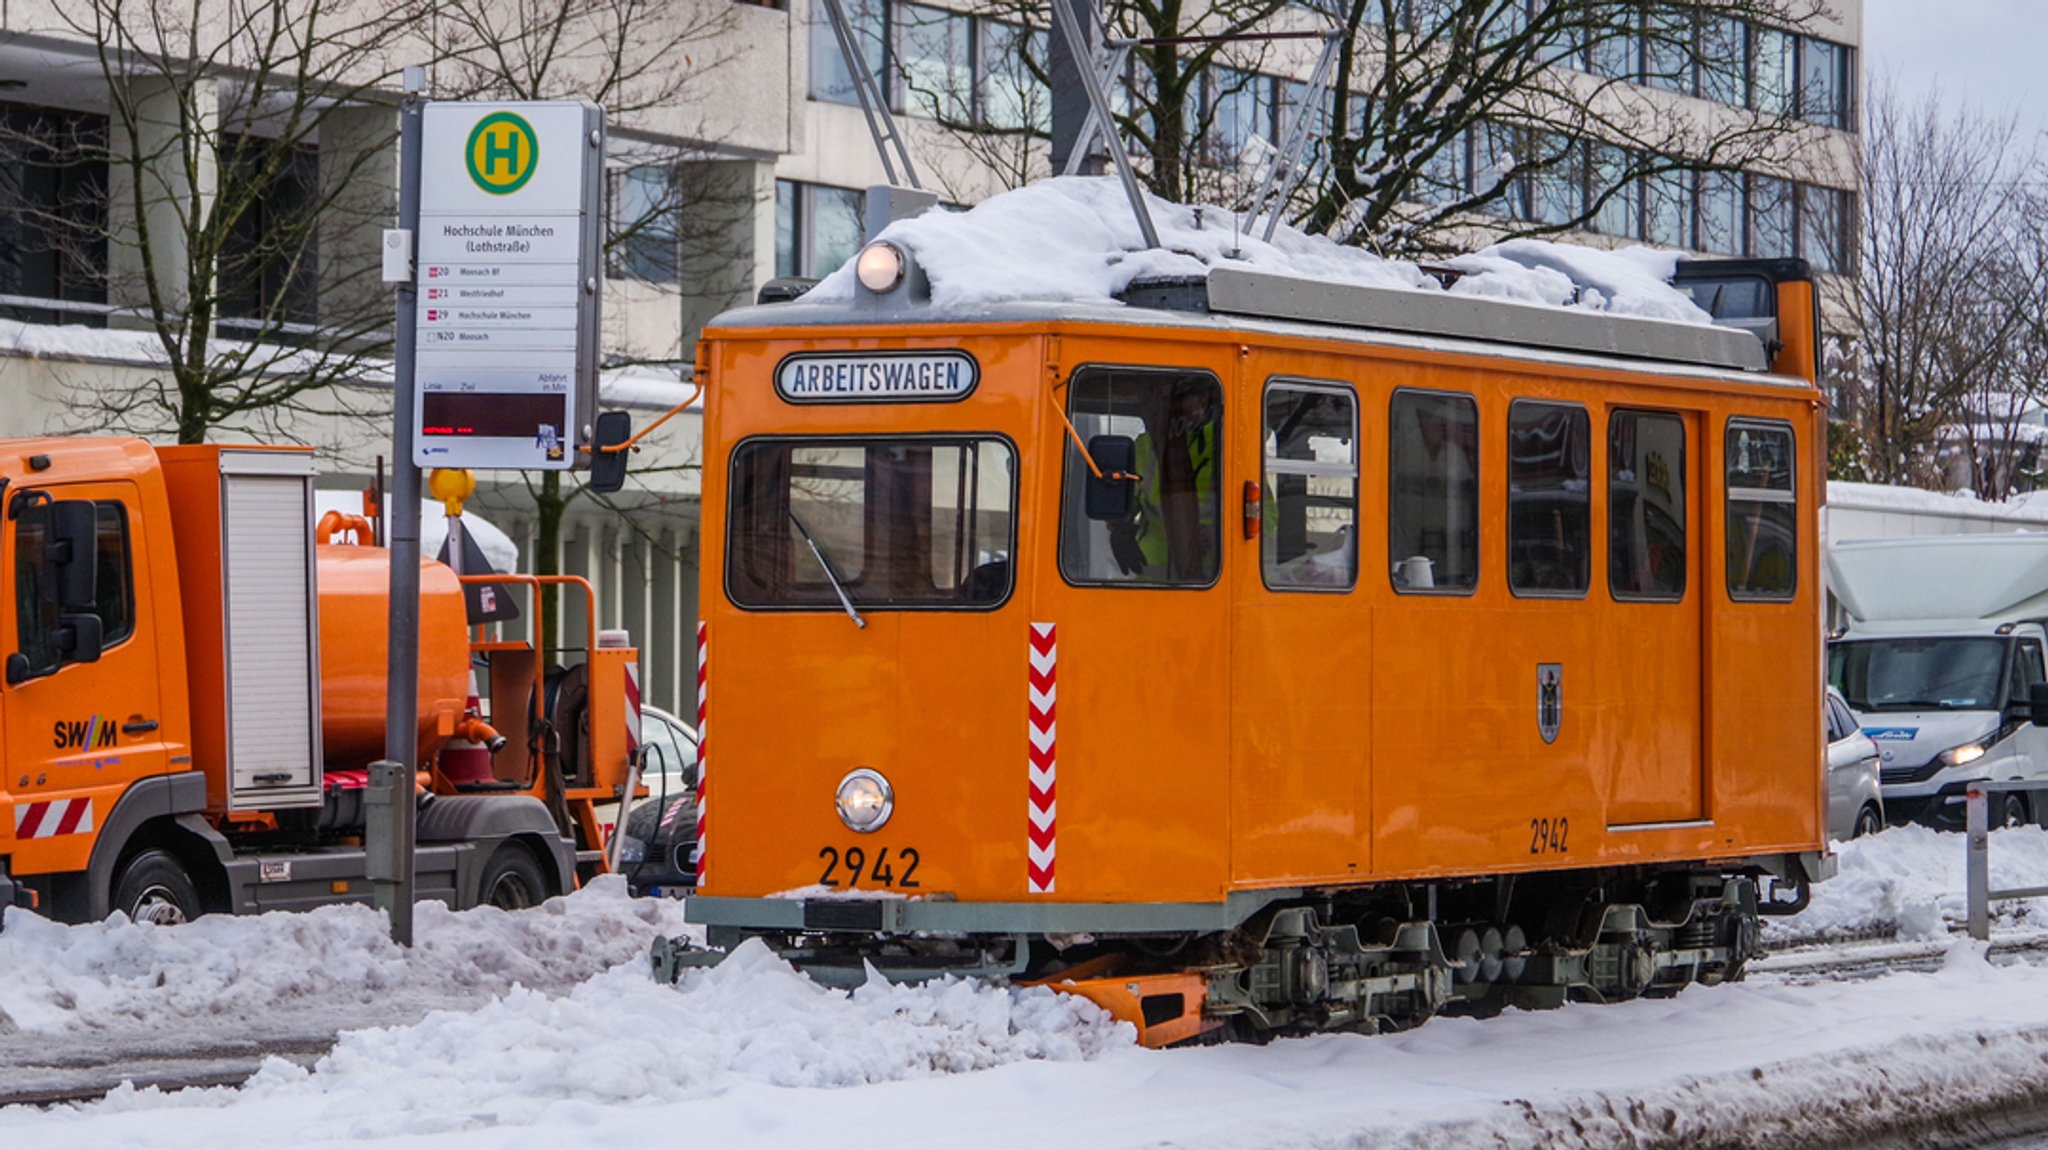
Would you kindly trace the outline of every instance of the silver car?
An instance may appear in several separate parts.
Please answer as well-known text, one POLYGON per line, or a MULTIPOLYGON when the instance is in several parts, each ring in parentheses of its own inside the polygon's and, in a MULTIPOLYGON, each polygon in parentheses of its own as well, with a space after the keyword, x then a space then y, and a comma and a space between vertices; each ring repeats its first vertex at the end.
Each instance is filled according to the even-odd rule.
POLYGON ((1885 826, 1879 775, 1880 767, 1879 748, 1863 731, 1841 694, 1831 685, 1825 689, 1824 709, 1827 744, 1825 754, 1828 791, 1828 835, 1839 842, 1875 832, 1885 826))

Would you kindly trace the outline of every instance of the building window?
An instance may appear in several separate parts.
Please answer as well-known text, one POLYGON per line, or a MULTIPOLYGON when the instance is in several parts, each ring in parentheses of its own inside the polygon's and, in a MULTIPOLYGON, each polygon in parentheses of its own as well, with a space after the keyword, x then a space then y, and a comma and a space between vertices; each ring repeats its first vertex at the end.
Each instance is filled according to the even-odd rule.
POLYGON ((1421 202, 1440 206, 1459 202, 1469 194, 1471 165, 1470 156, 1471 132, 1462 130, 1442 142, 1438 150, 1423 159, 1417 175, 1412 178, 1413 198, 1421 202))
POLYGON ((1795 92, 1797 75, 1795 55, 1796 35, 1779 29, 1759 26, 1751 28, 1751 60, 1750 107, 1766 116, 1791 116, 1796 110, 1795 92))
POLYGON ((682 193, 679 168, 673 165, 639 166, 608 174, 609 234, 607 249, 607 271, 610 279, 628 278, 656 284, 680 283, 682 193))
POLYGON ((1642 210, 1646 185, 1643 181, 1627 179, 1631 156, 1626 150, 1609 144, 1594 144, 1591 150, 1591 191, 1593 195, 1606 194, 1607 199, 1599 202, 1590 223, 1592 230, 1611 236, 1632 239, 1643 238, 1642 210))
POLYGON ((915 3, 896 6, 897 95, 894 103, 908 114, 965 124, 970 118, 974 88, 971 16, 915 3))
POLYGON ((1701 14, 1699 28, 1700 62, 1697 78, 1697 92, 1700 97, 1738 108, 1746 103, 1748 68, 1748 41, 1746 24, 1739 18, 1701 14))
POLYGON ((1830 127, 1845 128, 1849 126, 1849 94, 1848 49, 1827 41, 1806 37, 1800 39, 1799 113, 1802 120, 1830 127))
MULTIPOLYGON (((218 152, 221 199, 232 204, 248 199, 223 238, 217 264, 219 311, 224 318, 262 321, 264 327, 281 323, 313 323, 317 319, 318 251, 315 216, 320 206, 318 151, 247 135, 224 135, 218 152)), ((249 334, 243 325, 230 325, 229 334, 249 334)))
POLYGON ((1759 175, 1751 175, 1749 179, 1749 213, 1750 231, 1748 252, 1760 258, 1780 258, 1795 254, 1793 185, 1785 180, 1759 175))
POLYGON ((1663 247, 1684 248, 1693 247, 1694 199, 1691 174, 1683 171, 1665 171, 1646 176, 1642 182, 1644 206, 1644 239, 1663 247))
POLYGON ((1847 192, 1811 185, 1801 185, 1798 189, 1798 252, 1816 272, 1844 272, 1852 265, 1852 255, 1848 241, 1851 231, 1848 226, 1850 197, 1847 192))
POLYGON ((1618 410, 1610 415, 1609 441, 1608 542, 1610 592, 1617 600, 1678 600, 1684 597, 1687 580, 1687 515, 1685 426, 1681 419, 1672 415, 1618 410))
POLYGON ((1583 596, 1590 585, 1591 549, 1590 420, 1585 408, 1574 405, 1515 400, 1510 407, 1508 449, 1508 569, 1510 589, 1517 594, 1583 596))
POLYGON ((1742 255, 1745 251, 1745 202, 1743 178, 1740 173, 1706 172, 1699 175, 1697 198, 1697 231, 1693 247, 1704 252, 1725 255, 1742 255))
POLYGON ((1524 220, 1531 218, 1528 179, 1519 173, 1518 133, 1510 126, 1484 121, 1475 130, 1473 158, 1473 194, 1490 197, 1478 209, 1491 214, 1524 220))
MULTIPOLYGON (((107 119, 102 116, 23 106, 8 106, 0 111, 0 294, 51 300, 98 304, 106 301, 108 170, 106 159, 107 119)), ((101 315, 22 306, 0 306, 0 317, 24 322, 105 325, 101 315)))
MULTIPOLYGON (((1249 151, 1253 140, 1272 141, 1274 102, 1271 77, 1217 66, 1203 75, 1200 115, 1207 126, 1201 137, 1198 155, 1203 164, 1219 168, 1234 168, 1256 161, 1257 155, 1249 151)), ((1205 125, 1197 122, 1189 125, 1191 131, 1205 125)))
MULTIPOLYGON (((852 74, 848 67, 825 7, 822 3, 812 3, 809 26, 810 48, 810 95, 814 100, 855 105, 859 103, 852 74)), ((842 6, 862 56, 869 70, 879 81, 888 75, 888 0, 842 0, 842 6)))
POLYGON ((1730 420, 1726 432, 1726 576, 1730 598, 1741 600, 1791 600, 1796 592, 1799 517, 1794 479, 1794 433, 1789 425, 1748 420, 1730 420))
POLYGON ((1047 31, 984 18, 977 23, 978 42, 976 88, 980 98, 979 119, 991 128, 1012 131, 1027 129, 1040 134, 1050 133, 1050 94, 1041 76, 1048 63, 1049 39, 1047 31))
POLYGON ((1267 392, 1264 411, 1261 558, 1266 586, 1276 589, 1349 590, 1356 582, 1358 457, 1355 398, 1347 388, 1276 382, 1267 392))
POLYGON ((1569 225, 1583 216, 1585 205, 1585 145, 1561 135, 1549 134, 1540 138, 1536 160, 1541 165, 1529 179, 1532 214, 1535 222, 1560 227, 1569 225))
POLYGON ((1645 13, 1643 63, 1643 81, 1647 86, 1688 94, 1694 92, 1694 12, 1672 5, 1659 5, 1645 13))
POLYGON ((1470 592, 1477 585, 1479 552, 1478 416, 1475 401, 1468 395, 1403 390, 1391 397, 1389 412, 1388 552, 1393 587, 1401 593, 1470 592))
POLYGON ((777 181, 777 242, 776 263, 778 275, 820 277, 831 273, 857 253, 863 234, 863 193, 859 190, 789 181, 777 181))

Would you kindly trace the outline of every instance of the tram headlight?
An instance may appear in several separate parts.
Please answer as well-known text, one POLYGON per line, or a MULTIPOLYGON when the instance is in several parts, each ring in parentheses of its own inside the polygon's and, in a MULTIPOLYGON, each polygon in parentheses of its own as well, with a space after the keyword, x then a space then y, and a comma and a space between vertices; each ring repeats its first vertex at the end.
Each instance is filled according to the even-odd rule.
POLYGON ((836 805, 841 822, 857 833, 873 832, 885 824, 893 812, 893 790, 884 776, 872 769, 860 768, 851 772, 840 781, 836 794, 836 805))
POLYGON ((862 285, 872 292, 879 294, 892 290, 903 280, 907 261, 902 250, 887 241, 868 244, 860 253, 856 263, 856 275, 862 285))

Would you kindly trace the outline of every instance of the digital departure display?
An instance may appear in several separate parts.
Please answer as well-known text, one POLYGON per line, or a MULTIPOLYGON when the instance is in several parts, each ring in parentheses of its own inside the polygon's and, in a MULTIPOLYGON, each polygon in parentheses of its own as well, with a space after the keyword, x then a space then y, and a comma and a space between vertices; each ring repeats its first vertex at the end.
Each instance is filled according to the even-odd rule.
POLYGON ((567 397, 563 394, 549 394, 455 391, 432 391, 421 394, 421 435, 488 438, 561 439, 565 422, 567 397))

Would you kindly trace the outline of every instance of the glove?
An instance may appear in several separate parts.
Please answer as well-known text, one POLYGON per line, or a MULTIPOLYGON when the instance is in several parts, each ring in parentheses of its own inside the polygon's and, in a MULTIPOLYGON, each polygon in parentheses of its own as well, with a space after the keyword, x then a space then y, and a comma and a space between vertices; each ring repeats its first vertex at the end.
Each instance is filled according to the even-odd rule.
POLYGON ((1139 543, 1136 523, 1128 522, 1111 523, 1108 528, 1112 554, 1124 575, 1140 575, 1146 567, 1146 557, 1139 543))

